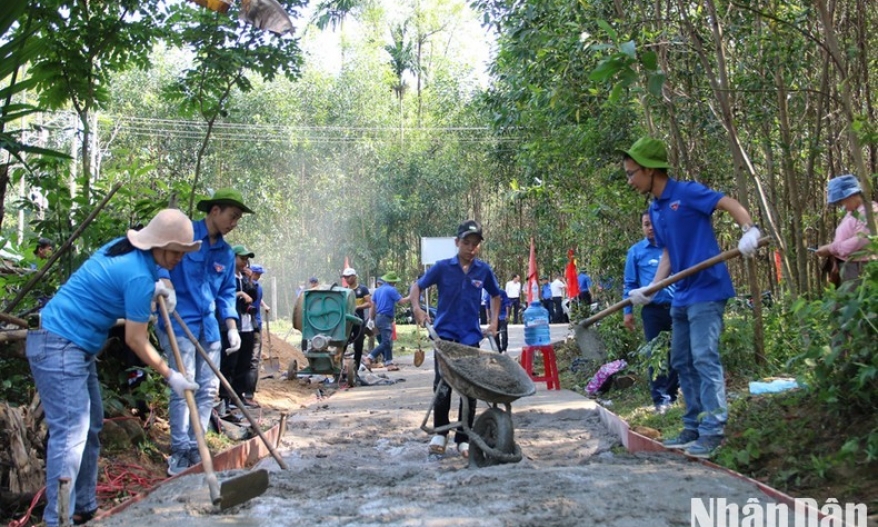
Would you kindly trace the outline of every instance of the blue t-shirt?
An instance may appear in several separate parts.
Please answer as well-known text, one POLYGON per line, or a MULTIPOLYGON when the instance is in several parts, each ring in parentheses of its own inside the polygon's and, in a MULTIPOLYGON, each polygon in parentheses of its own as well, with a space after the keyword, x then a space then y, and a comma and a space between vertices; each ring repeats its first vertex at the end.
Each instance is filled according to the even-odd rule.
POLYGON ((110 330, 119 318, 123 318, 134 322, 145 323, 149 321, 157 276, 156 264, 151 252, 137 249, 116 257, 108 257, 105 250, 124 238, 118 238, 103 246, 78 269, 41 311, 41 322, 43 328, 74 343, 89 353, 97 353, 102 347, 110 330))
POLYGON ((498 320, 501 321, 506 320, 508 315, 508 311, 512 304, 512 302, 505 290, 501 288, 500 293, 501 301, 498 316, 498 320))
POLYGON ((437 313, 434 323, 434 329, 441 338, 458 342, 470 346, 476 346, 482 339, 482 333, 479 323, 479 310, 482 287, 492 298, 500 295, 500 288, 496 276, 488 264, 478 259, 474 259, 467 273, 463 271, 457 255, 452 258, 437 261, 417 282, 420 289, 425 290, 433 285, 437 286, 438 294, 437 313))
MULTIPOLYGON (((177 302, 176 310, 193 334, 208 342, 216 342, 220 340, 219 326, 217 314, 222 321, 230 318, 237 319, 236 297, 235 258, 230 246, 220 235, 212 246, 206 223, 203 219, 198 221, 193 221, 194 240, 202 240, 200 250, 186 253, 181 261, 170 273, 163 269, 159 270, 161 277, 170 279, 176 291, 177 302)), ((172 318, 175 334, 185 334, 172 318)), ((164 322, 160 320, 160 327, 164 328, 164 322)))
POLYGON ((402 297, 395 287, 389 283, 385 282, 373 292, 372 299, 377 314, 393 317, 395 313, 395 305, 402 297))
MULTIPOLYGON (((661 249, 645 238, 628 249, 624 275, 624 282, 623 299, 629 298, 630 290, 650 285, 655 276, 662 253, 661 249)), ((673 284, 657 292, 651 304, 666 305, 672 302, 675 285, 673 284)), ((633 307, 629 305, 624 308, 625 315, 633 313, 633 307)))
MULTIPOLYGON (((656 243, 659 248, 667 248, 672 273, 676 273, 721 253, 713 230, 711 216, 723 194, 696 182, 680 182, 670 178, 660 197, 652 201, 649 211, 654 230, 656 243)), ((725 263, 720 263, 677 282, 672 305, 676 307, 685 307, 696 303, 725 300, 735 296, 735 291, 725 263)))
POLYGON ((578 283, 580 292, 585 292, 590 290, 592 286, 592 281, 590 277, 584 272, 580 272, 578 276, 578 283))
POLYGON ((541 291, 540 298, 544 300, 551 300, 552 298, 552 294, 551 287, 550 283, 547 283, 542 286, 541 287, 541 291))

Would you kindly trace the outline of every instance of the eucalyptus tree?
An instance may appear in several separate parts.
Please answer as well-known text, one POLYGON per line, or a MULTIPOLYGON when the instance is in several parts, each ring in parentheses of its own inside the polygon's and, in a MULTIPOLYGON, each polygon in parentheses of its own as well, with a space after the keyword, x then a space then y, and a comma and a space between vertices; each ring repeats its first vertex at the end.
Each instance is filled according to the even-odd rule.
MULTIPOLYGON (((190 51, 193 55, 192 64, 184 70, 176 82, 168 86, 165 93, 170 100, 177 102, 182 116, 198 116, 206 123, 206 131, 198 152, 192 177, 188 211, 191 215, 199 188, 202 163, 208 150, 211 134, 217 122, 228 115, 227 107, 233 88, 245 94, 252 91, 251 76, 255 75, 271 81, 279 72, 291 80, 299 76, 302 59, 297 40, 264 31, 239 20, 233 11, 227 14, 204 10, 185 3, 171 5, 169 40, 174 44, 190 51)), ((299 8, 305 3, 299 0, 287 0, 281 4, 288 10, 299 8)))
MULTIPOLYGON (((165 14, 159 5, 133 0, 123 0, 108 3, 67 0, 38 0, 30 3, 26 16, 39 22, 36 36, 42 44, 30 67, 30 74, 37 80, 35 92, 41 105, 50 109, 71 107, 77 116, 80 136, 79 157, 82 193, 87 203, 92 176, 92 137, 93 113, 107 102, 109 95, 109 79, 113 73, 137 66, 144 67, 148 66, 149 51, 160 34, 159 26, 164 23, 165 14)), ((24 21, 21 27, 27 27, 30 22, 24 21)))

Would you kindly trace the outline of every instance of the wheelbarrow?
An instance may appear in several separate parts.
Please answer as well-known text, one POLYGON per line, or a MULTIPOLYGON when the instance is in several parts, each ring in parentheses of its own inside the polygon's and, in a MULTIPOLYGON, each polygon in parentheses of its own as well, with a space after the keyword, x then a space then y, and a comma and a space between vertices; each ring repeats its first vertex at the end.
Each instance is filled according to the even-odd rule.
POLYGON ((431 336, 441 377, 426 415, 420 428, 431 435, 460 427, 469 436, 470 450, 469 463, 471 467, 483 467, 506 463, 519 462, 522 458, 520 447, 514 442, 514 429, 511 413, 511 403, 519 398, 533 395, 536 391, 535 385, 519 364, 507 355, 483 350, 440 339, 429 323, 427 328, 431 336), (462 417, 469 415, 469 398, 486 401, 489 407, 477 417, 471 428, 465 420, 434 428, 426 425, 444 383, 462 397, 463 409, 462 417))

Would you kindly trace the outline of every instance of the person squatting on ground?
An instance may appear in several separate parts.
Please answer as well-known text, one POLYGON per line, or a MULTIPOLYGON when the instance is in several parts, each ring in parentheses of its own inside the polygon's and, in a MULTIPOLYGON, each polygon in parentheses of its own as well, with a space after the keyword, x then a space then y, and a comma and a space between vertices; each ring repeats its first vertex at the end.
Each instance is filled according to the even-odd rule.
POLYGON ((380 337, 380 344, 373 349, 363 360, 364 365, 371 370, 372 363, 379 355, 383 355, 383 361, 387 371, 398 371, 399 367, 394 364, 392 352, 393 344, 392 337, 396 303, 406 303, 411 300, 407 297, 403 298, 396 289, 394 284, 400 281, 396 273, 392 271, 381 277, 382 284, 373 292, 372 301, 374 305, 374 312, 372 316, 380 337))
MULTIPOLYGON (((258 403, 253 399, 257 383, 261 358, 256 349, 255 317, 258 311, 256 300, 257 288, 248 275, 249 260, 256 255, 242 245, 234 245, 231 250, 235 255, 235 288, 237 322, 241 344, 238 350, 224 353, 221 359, 221 371, 231 385, 235 393, 248 408, 259 408, 258 403)), ((232 406, 230 394, 226 393, 225 387, 220 387, 220 398, 225 400, 227 407, 232 406)), ((228 339, 221 336, 221 348, 225 350, 231 349, 228 339)))
POLYGON ((349 343, 353 343, 355 367, 354 371, 358 371, 361 363, 366 333, 366 322, 372 316, 366 313, 368 309, 371 312, 373 305, 371 294, 367 286, 358 283, 358 276, 356 270, 352 268, 345 268, 342 274, 347 283, 348 287, 354 292, 355 298, 355 315, 361 319, 363 323, 353 325, 349 339, 349 343))
POLYGON ((120 318, 125 319, 125 342, 143 362, 153 368, 167 380, 174 393, 182 397, 185 390, 198 390, 198 385, 167 366, 148 340, 148 327, 152 301, 156 295, 166 296, 169 309, 173 308, 173 297, 170 288, 159 280, 156 265, 171 269, 179 263, 185 253, 198 250, 201 242, 193 240, 191 221, 180 210, 166 209, 161 211, 140 231, 129 230, 126 237, 116 239, 103 246, 78 269, 47 304, 41 314, 41 329, 27 332, 26 353, 42 404, 49 433, 46 457, 46 505, 43 519, 46 525, 53 527, 60 524, 83 523, 93 517, 98 507, 96 492, 100 446, 99 437, 104 417, 101 393, 96 367, 96 356, 103 346, 109 331, 120 318), (62 477, 71 481, 69 507, 72 518, 59 518, 58 503, 59 481, 62 477))
MULTIPOLYGON (((720 263, 678 282, 672 302, 671 366, 677 371, 686 405, 683 421, 684 428, 679 436, 664 442, 667 448, 685 448, 688 454, 697 457, 710 457, 723 440, 728 413, 723 369, 719 353, 719 341, 723 326, 723 313, 728 299, 736 296, 726 264, 720 263)), ((748 211, 736 200, 694 181, 680 181, 669 178, 666 146, 662 141, 643 136, 627 150, 621 150, 627 183, 637 191, 654 197, 649 209, 657 246, 663 250, 653 283, 721 253, 710 218, 715 210, 727 211, 744 232, 737 247, 745 257, 752 257, 758 248, 759 230, 752 222, 748 211)), ((634 305, 647 305, 653 300, 653 296, 644 294, 644 288, 629 290, 629 297, 634 305)))
POLYGON ((512 311, 511 318, 513 324, 520 324, 521 298, 521 290, 522 286, 519 274, 515 274, 510 281, 505 284, 505 291, 511 303, 511 307, 512 311))
MULTIPOLYGON (((434 328, 440 339, 478 348, 484 334, 479 324, 479 306, 482 287, 491 297, 489 326, 487 332, 489 338, 493 338, 497 333, 501 300, 498 280, 488 264, 477 258, 483 239, 481 224, 474 220, 468 220, 459 225, 455 242, 459 254, 449 259, 439 260, 420 278, 412 284, 410 292, 413 313, 419 326, 429 322, 429 318, 417 301, 423 291, 435 285, 438 293, 438 299, 434 328)), ((442 381, 442 387, 437 395, 433 410, 434 419, 433 426, 439 428, 448 425, 451 400, 451 387, 442 381)), ((439 455, 445 454, 448 431, 438 433, 429 442, 429 453, 439 455)), ((467 459, 469 455, 469 441, 461 426, 456 430, 454 439, 460 454, 467 459)), ((459 422, 466 418, 469 427, 473 424, 477 401, 470 397, 468 415, 463 416, 463 400, 459 405, 459 422)), ((434 392, 438 390, 442 379, 439 371, 437 354, 434 353, 434 392)))
MULTIPOLYGON (((202 241, 200 249, 185 255, 181 263, 172 270, 160 270, 161 277, 170 279, 175 288, 177 297, 177 312, 191 331, 195 335, 213 363, 220 364, 221 352, 220 325, 214 312, 219 311, 229 342, 228 352, 237 351, 241 344, 235 304, 235 257, 224 237, 234 229, 244 213, 253 213, 244 204, 240 193, 232 189, 218 189, 211 198, 198 201, 197 209, 207 214, 202 220, 192 222, 194 239, 202 241)), ((182 395, 172 393, 169 406, 170 440, 169 475, 175 475, 201 462, 194 433, 190 428, 189 409, 182 395)), ((186 372, 192 374, 199 388, 195 394, 202 429, 206 431, 218 391, 219 380, 177 323, 171 321, 186 372)), ((169 358, 171 368, 176 368, 167 332, 168 328, 160 321, 157 331, 161 344, 169 358)))
MULTIPOLYGON (((860 277, 866 264, 877 257, 873 254, 860 253, 868 244, 868 238, 870 231, 866 220, 865 201, 858 179, 853 175, 847 174, 831 179, 827 186, 827 199, 828 205, 842 207, 847 211, 837 228, 832 242, 817 248, 817 255, 823 257, 834 257, 840 264, 838 271, 841 282, 857 281, 860 277)), ((878 215, 878 203, 871 201, 873 212, 878 215)))
MULTIPOLYGON (((644 238, 630 247, 627 254, 624 275, 623 299, 628 297, 631 290, 648 286, 652 283, 663 251, 656 245, 652 224, 647 210, 641 214, 641 225, 644 238)), ((651 342, 663 331, 671 331, 672 325, 670 310, 675 286, 672 285, 656 293, 651 302, 641 307, 641 318, 646 341, 651 342)), ((664 414, 677 400, 679 383, 676 371, 670 365, 667 370, 656 375, 651 365, 648 369, 651 396, 657 413, 664 414)), ((632 306, 628 305, 624 309, 624 327, 633 332, 636 328, 632 306)))

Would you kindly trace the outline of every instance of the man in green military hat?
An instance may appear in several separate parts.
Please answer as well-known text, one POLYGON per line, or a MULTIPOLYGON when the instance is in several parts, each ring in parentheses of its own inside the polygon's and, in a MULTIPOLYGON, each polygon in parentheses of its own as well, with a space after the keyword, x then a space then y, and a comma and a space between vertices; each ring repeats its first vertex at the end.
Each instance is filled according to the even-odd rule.
MULTIPOLYGON (((206 213, 204 219, 193 221, 194 241, 201 241, 201 249, 184 255, 183 259, 172 271, 160 270, 159 277, 170 280, 176 292, 177 301, 176 310, 193 334, 198 335, 202 346, 214 363, 219 365, 221 356, 221 323, 228 339, 227 353, 237 351, 241 344, 236 306, 235 255, 224 237, 235 228, 244 213, 252 213, 237 190, 225 188, 217 190, 211 197, 198 201, 197 210, 206 213)), ((195 394, 202 429, 206 431, 219 384, 218 379, 206 362, 196 352, 195 346, 174 320, 172 329, 159 322, 158 335, 172 368, 179 370, 170 348, 168 331, 174 330, 185 370, 201 387, 195 394)), ((169 407, 169 419, 171 431, 171 455, 169 460, 168 475, 175 475, 201 462, 194 433, 190 427, 189 411, 184 398, 172 392, 169 407)))
POLYGON ((374 307, 371 311, 371 316, 379 332, 381 342, 370 354, 363 358, 363 365, 370 370, 372 363, 379 354, 383 354, 385 367, 390 371, 398 371, 399 367, 393 364, 392 349, 393 345, 392 336, 396 303, 409 303, 409 297, 403 298, 394 286, 401 280, 395 272, 391 271, 379 278, 383 283, 372 293, 372 300, 374 307))

